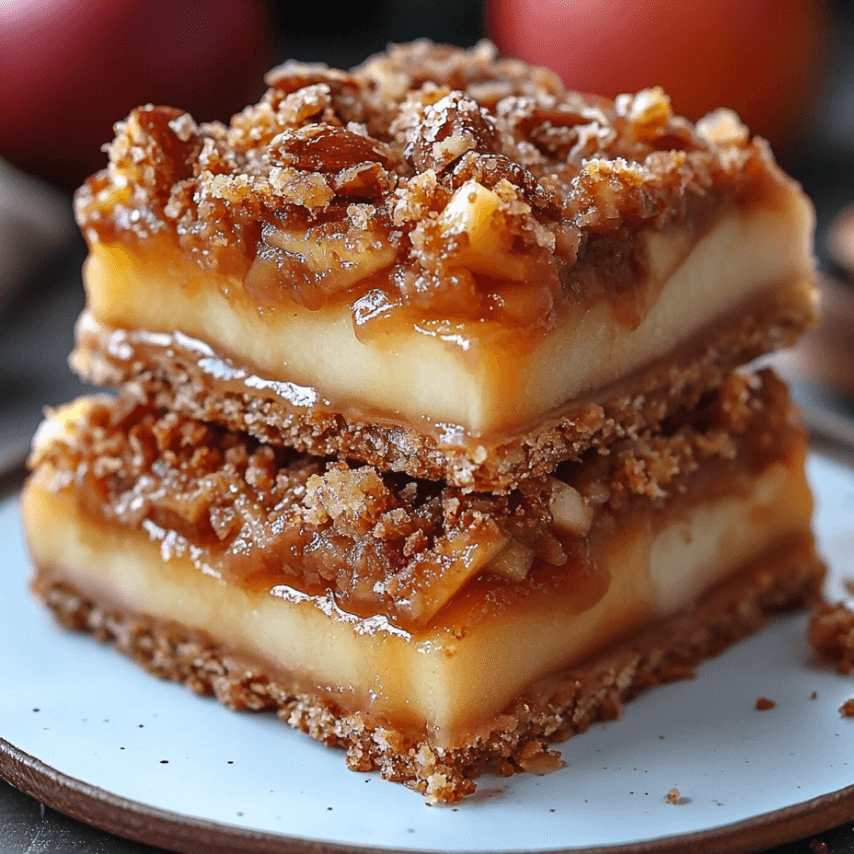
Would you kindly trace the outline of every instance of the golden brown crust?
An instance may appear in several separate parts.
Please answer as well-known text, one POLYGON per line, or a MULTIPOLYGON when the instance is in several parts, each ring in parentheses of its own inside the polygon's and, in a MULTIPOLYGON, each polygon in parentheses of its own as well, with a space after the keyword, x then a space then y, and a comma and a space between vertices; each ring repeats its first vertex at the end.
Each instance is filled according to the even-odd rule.
POLYGON ((285 297, 313 308, 373 293, 422 313, 471 317, 493 312, 504 319, 501 280, 524 281, 540 311, 536 322, 548 326, 561 305, 626 292, 628 305, 641 283, 631 237, 639 230, 702 224, 719 206, 750 204, 791 188, 762 140, 752 140, 735 115, 722 110, 695 125, 673 114, 667 96, 657 88, 609 101, 566 91, 554 73, 497 57, 488 42, 467 51, 423 42, 395 47, 348 73, 292 61, 268 74, 269 89, 260 102, 235 116, 229 125, 198 124, 186 113, 166 107, 141 107, 117 125, 108 168, 90 179, 77 196, 77 218, 89 242, 138 244, 165 233, 200 268, 238 276, 250 298, 273 305, 285 297), (475 184, 488 190, 498 207, 493 224, 507 237, 497 272, 470 264, 467 232, 448 228, 442 217, 456 191, 475 184), (291 243, 294 235, 332 246, 320 267, 291 243))
POLYGON ((466 437, 463 431, 446 429, 441 435, 413 425, 395 424, 325 410, 319 405, 301 406, 272 391, 273 383, 248 384, 222 381, 222 374, 240 375, 240 368, 223 359, 207 359, 206 364, 218 361, 229 369, 209 374, 201 367, 197 351, 177 339, 155 346, 145 333, 105 327, 85 313, 77 327, 77 346, 71 363, 82 376, 99 385, 122 386, 126 393, 161 408, 248 433, 270 444, 287 446, 312 455, 357 459, 384 471, 403 472, 413 477, 446 482, 462 489, 503 493, 517 487, 524 479, 546 475, 566 460, 578 460, 590 448, 606 448, 615 441, 652 429, 678 409, 695 407, 703 395, 718 387, 735 368, 763 354, 793 343, 815 318, 809 303, 780 305, 775 298, 759 300, 696 335, 695 343, 670 355, 596 397, 511 436, 466 437))
POLYGON ((545 679, 521 696, 466 746, 448 751, 423 741, 410 743, 400 732, 367 724, 360 714, 344 714, 329 700, 305 694, 296 695, 258 670, 234 657, 205 634, 144 616, 107 609, 60 582, 35 580, 34 589, 66 627, 91 632, 139 662, 151 673, 183 683, 199 694, 213 694, 229 708, 276 711, 282 720, 326 744, 344 747, 348 767, 360 771, 379 770, 384 778, 402 783, 424 794, 428 802, 454 803, 475 790, 474 780, 490 765, 503 775, 557 765, 548 745, 586 730, 594 721, 619 717, 623 703, 654 684, 692 677, 696 664, 766 624, 769 614, 815 601, 824 570, 808 534, 801 534, 777 546, 704 597, 696 607, 570 669, 545 679))

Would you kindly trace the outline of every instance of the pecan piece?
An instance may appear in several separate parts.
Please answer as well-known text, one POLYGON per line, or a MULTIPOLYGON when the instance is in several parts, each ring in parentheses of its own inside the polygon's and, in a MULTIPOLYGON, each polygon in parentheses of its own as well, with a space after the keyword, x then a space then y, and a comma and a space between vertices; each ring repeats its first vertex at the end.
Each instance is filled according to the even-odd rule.
POLYGON ((359 87, 358 81, 349 73, 329 67, 323 63, 305 63, 293 60, 289 60, 284 63, 272 69, 265 75, 264 80, 267 85, 280 91, 287 95, 307 86, 322 83, 327 84, 332 92, 339 91, 345 87, 355 89, 359 87))
POLYGON ((145 106, 133 110, 126 121, 118 126, 118 132, 115 140, 110 147, 110 159, 117 171, 124 175, 129 184, 136 181, 143 185, 146 171, 156 176, 151 189, 163 205, 168 201, 172 186, 180 181, 192 178, 194 163, 201 148, 201 141, 194 122, 184 111, 169 107, 145 106))
POLYGON ((344 128, 321 125, 310 125, 296 129, 283 131, 270 142, 268 149, 269 160, 278 165, 314 172, 335 172, 367 162, 376 162, 388 167, 390 160, 389 152, 382 143, 344 128))
POLYGON ((598 143, 591 152, 599 150, 614 138, 615 134, 603 109, 596 105, 582 100, 578 97, 570 99, 563 103, 536 100, 529 97, 514 97, 505 99, 497 105, 498 116, 504 120, 513 132, 517 139, 531 141, 545 156, 564 160, 577 148, 579 140, 593 136, 599 137, 598 143))
POLYGON ((532 173, 502 154, 467 153, 454 168, 452 185, 457 189, 467 181, 475 181, 489 188, 494 188, 503 178, 518 189, 522 197, 536 211, 550 218, 556 218, 560 215, 561 207, 557 194, 547 189, 540 184, 532 173))
POLYGON ((493 117, 476 103, 461 92, 453 91, 432 105, 428 105, 404 152, 404 156, 411 162, 419 173, 431 169, 439 172, 471 150, 485 154, 496 150, 497 133, 493 117))
POLYGON ((367 162, 342 170, 333 180, 333 187, 338 194, 343 196, 374 199, 380 197, 388 191, 390 183, 388 174, 377 162, 367 162))

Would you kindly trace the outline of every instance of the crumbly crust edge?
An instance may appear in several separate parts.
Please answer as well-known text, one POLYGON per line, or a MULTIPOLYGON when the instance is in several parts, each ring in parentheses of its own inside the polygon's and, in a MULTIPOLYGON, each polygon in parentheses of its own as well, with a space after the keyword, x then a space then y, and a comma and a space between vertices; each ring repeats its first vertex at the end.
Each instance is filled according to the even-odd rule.
POLYGON ((521 771, 555 770, 561 764, 549 745, 585 731, 594 721, 619 718, 623 704, 653 685, 693 677, 695 665, 765 625, 771 613, 816 603, 824 571, 809 534, 794 534, 708 593, 695 607, 577 665, 545 679, 526 692, 463 747, 444 749, 368 722, 358 713, 344 714, 328 699, 297 693, 223 649, 204 633, 147 616, 109 608, 86 597, 51 571, 38 571, 33 589, 65 627, 91 633, 137 661, 151 674, 182 683, 197 694, 212 694, 229 709, 274 710, 282 721, 326 744, 345 748, 348 768, 363 772, 378 770, 384 779, 399 782, 423 794, 427 803, 456 803, 476 789, 475 781, 489 766, 505 777, 521 771))
POLYGON ((764 300, 737 313, 697 337, 703 342, 698 353, 681 350, 661 359, 614 390, 601 401, 586 401, 570 414, 547 420, 518 434, 482 444, 477 441, 453 444, 409 425, 389 424, 314 408, 298 408, 283 398, 213 387, 196 363, 197 356, 175 344, 166 348, 148 348, 148 359, 139 352, 135 332, 103 326, 85 311, 77 325, 77 346, 71 357, 72 367, 83 377, 99 385, 119 386, 142 402, 247 433, 269 444, 288 446, 313 455, 357 459, 384 471, 399 471, 418 478, 441 480, 467 491, 510 492, 524 479, 550 473, 564 460, 577 460, 590 448, 605 448, 621 438, 635 439, 640 432, 656 425, 681 407, 694 407, 704 394, 720 385, 731 371, 761 355, 792 345, 816 318, 806 292, 802 301, 770 306, 764 300))

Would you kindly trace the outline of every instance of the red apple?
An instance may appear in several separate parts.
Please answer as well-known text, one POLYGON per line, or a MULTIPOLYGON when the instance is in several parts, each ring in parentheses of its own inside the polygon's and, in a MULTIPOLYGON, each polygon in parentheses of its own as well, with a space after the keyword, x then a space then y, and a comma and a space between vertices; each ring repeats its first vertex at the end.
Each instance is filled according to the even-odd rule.
POLYGON ((767 136, 775 144, 783 145, 804 126, 821 72, 825 37, 826 10, 821 0, 489 0, 487 13, 491 35, 503 53, 554 69, 569 87, 612 97, 621 92, 633 92, 650 85, 661 85, 671 96, 675 111, 695 120, 716 107, 727 106, 737 111, 754 132, 767 136))
POLYGON ((0 15, 0 154, 19 166, 70 188, 106 161, 99 148, 112 137, 112 124, 143 103, 167 104, 189 110, 199 119, 226 118, 263 90, 262 75, 269 62, 268 13, 256 0, 2 0, 0 15))

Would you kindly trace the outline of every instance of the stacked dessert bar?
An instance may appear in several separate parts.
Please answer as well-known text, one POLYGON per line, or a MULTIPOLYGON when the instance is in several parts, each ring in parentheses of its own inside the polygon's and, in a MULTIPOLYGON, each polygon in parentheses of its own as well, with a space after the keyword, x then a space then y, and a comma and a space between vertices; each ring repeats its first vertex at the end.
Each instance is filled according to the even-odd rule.
POLYGON ((805 435, 782 383, 771 373, 735 369, 796 339, 815 318, 810 205, 760 141, 724 109, 694 125, 672 113, 667 96, 656 88, 610 101, 569 92, 552 73, 496 56, 488 43, 464 50, 422 42, 392 48, 350 72, 291 61, 269 73, 265 97, 226 125, 201 124, 177 109, 146 106, 117 125, 107 166, 78 192, 76 211, 90 250, 84 273, 88 299, 72 363, 85 378, 118 388, 117 398, 86 397, 53 414, 37 434, 23 510, 36 572, 33 588, 64 624, 94 632, 156 672, 238 708, 273 709, 288 723, 346 751, 348 766, 404 782, 434 802, 461 799, 489 762, 502 773, 557 767, 550 743, 619 713, 623 701, 654 683, 687 675, 699 660, 762 625, 768 613, 814 597, 823 572, 810 535, 811 499, 804 475, 805 435))

